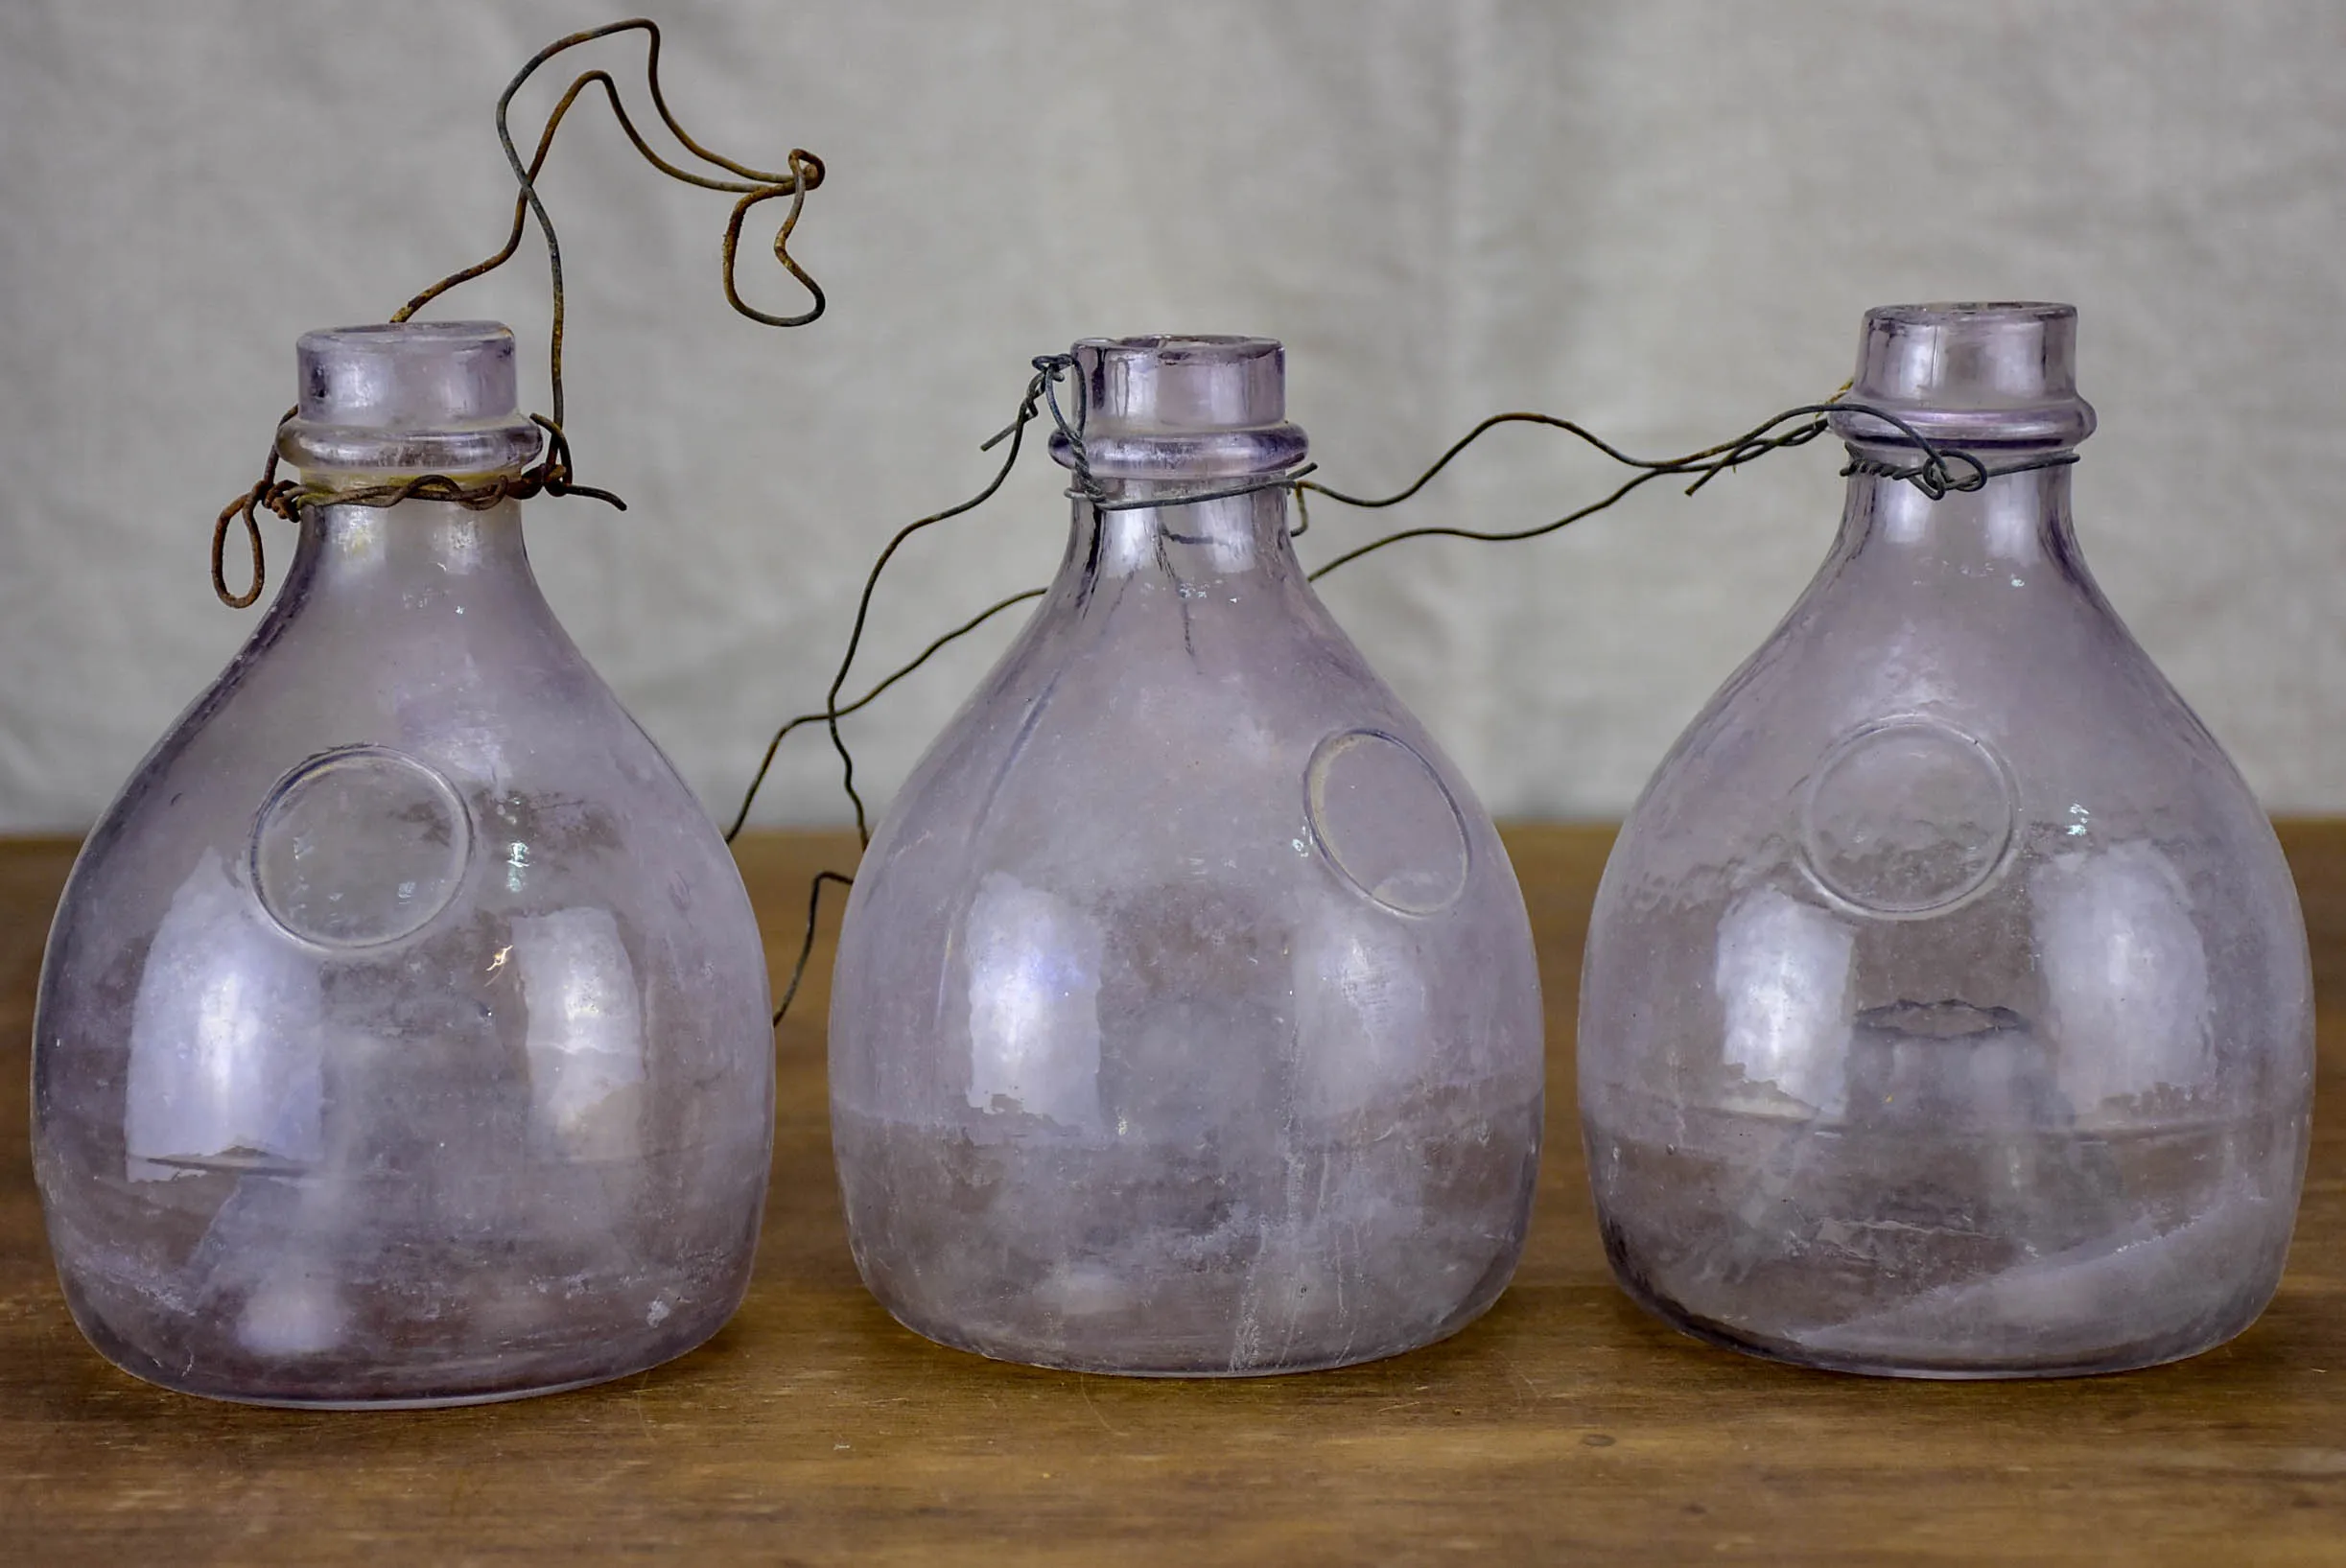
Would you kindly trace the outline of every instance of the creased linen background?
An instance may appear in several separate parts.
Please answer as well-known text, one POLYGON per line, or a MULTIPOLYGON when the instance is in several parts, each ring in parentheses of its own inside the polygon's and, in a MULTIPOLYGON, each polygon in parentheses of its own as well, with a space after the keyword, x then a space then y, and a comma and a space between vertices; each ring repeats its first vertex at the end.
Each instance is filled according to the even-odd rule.
MULTIPOLYGON (((1290 402, 1331 482, 1364 492, 1395 486, 1481 414, 1522 406, 1568 414, 1647 453, 1700 446, 1841 384, 1867 304, 1955 297, 2057 297, 2081 306, 2081 378, 2103 421, 2076 478, 2081 539, 2109 597, 2275 809, 2346 809, 2346 495, 2334 460, 2346 410, 2346 8, 2329 0, 1906 0, 1078 4, 1071 0, 744 0, 658 5, 676 107, 711 146, 773 165, 796 143, 829 160, 794 248, 832 293, 825 320, 782 334, 733 317, 715 287, 723 202, 655 178, 594 104, 583 104, 545 180, 571 263, 570 423, 584 479, 628 498, 623 517, 581 501, 531 506, 533 556, 573 635, 716 811, 728 814, 774 721, 818 703, 863 571, 888 531, 975 488, 1032 357, 1091 334, 1254 331, 1289 344, 1290 402)), ((615 14, 582 1, 8 0, 0 9, 0 829, 82 826, 254 623, 216 604, 203 578, 210 516, 257 473, 302 329, 372 319, 502 238, 510 191, 488 114, 504 77, 544 41, 615 14)), ((1823 443, 1726 478, 1691 502, 1656 485, 1621 510, 1533 546, 1411 545, 1329 581, 1334 610, 1504 815, 1618 814, 1674 737, 1808 580, 1838 522, 1837 450, 1823 443)), ((1067 527, 1058 471, 1033 461, 996 504, 910 547, 883 589, 863 667, 873 675, 992 597, 1049 576, 1067 527)), ((1590 500, 1619 476, 1551 435, 1500 435, 1405 518, 1517 527, 1590 500)), ((866 775, 882 800, 1009 634, 1004 624, 855 721, 866 775)), ((508 319, 543 376, 544 273, 535 251, 435 313, 508 319)), ((778 767, 761 820, 840 821, 828 751, 811 736, 778 767)), ((1320 507, 1307 560, 1386 523, 1320 507)), ((751 294, 796 308, 752 228, 743 273, 751 294)), ((624 82, 639 46, 598 46, 624 82)))

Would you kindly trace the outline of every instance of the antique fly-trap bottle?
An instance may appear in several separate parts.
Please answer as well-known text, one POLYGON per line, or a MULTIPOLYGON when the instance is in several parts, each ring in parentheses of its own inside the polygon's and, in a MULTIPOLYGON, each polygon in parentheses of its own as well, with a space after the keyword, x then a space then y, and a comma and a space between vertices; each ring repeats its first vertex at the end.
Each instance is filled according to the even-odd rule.
POLYGON ((2196 1353, 2242 1330, 2274 1293, 2290 1233, 2306 1150, 2311 1065, 2309 959, 2291 881, 2264 814, 2215 741, 2134 643, 2087 573, 2071 527, 2069 464, 2095 419, 2073 383, 2074 312, 2066 306, 1955 304, 1870 312, 1850 404, 1831 419, 1854 457, 1841 536, 1810 590, 1672 750, 1623 831, 1602 883, 1586 956, 1580 1031, 1581 1109, 1604 1240, 1625 1288, 1663 1318, 1706 1339, 1785 1360, 1858 1371, 1957 1378, 2077 1373, 2141 1366, 2196 1353))
POLYGON ((465 1402, 548 1391, 638 1370, 696 1346, 731 1315, 746 1284, 767 1170, 772 1080, 762 947, 733 861, 692 795, 572 644, 531 579, 517 500, 496 492, 537 454, 540 431, 517 413, 513 340, 503 326, 452 321, 315 333, 300 340, 300 404, 278 442, 307 485, 292 574, 252 640, 147 759, 87 840, 57 917, 41 983, 35 1059, 35 1159, 54 1250, 76 1322, 107 1357, 137 1375, 190 1392, 266 1403, 350 1406, 465 1402), (387 505, 386 492, 427 473, 445 478, 387 505))
POLYGON ((868 1286, 902 1322, 935 1340, 1004 1359, 1125 1374, 1228 1375, 1326 1368, 1389 1355, 1444 1336, 1484 1311, 1508 1281, 1523 1239, 1541 1130, 1541 1018, 1528 923, 1508 858, 1472 793, 1312 595, 1290 549, 1283 478, 1304 455, 1304 433, 1284 420, 1283 351, 1269 339, 1168 338, 1083 342, 1073 354, 1080 433, 1053 448, 1078 474, 1071 541, 1058 578, 1023 634, 918 765, 865 854, 845 918, 830 1015, 833 1134, 855 1254, 868 1286))

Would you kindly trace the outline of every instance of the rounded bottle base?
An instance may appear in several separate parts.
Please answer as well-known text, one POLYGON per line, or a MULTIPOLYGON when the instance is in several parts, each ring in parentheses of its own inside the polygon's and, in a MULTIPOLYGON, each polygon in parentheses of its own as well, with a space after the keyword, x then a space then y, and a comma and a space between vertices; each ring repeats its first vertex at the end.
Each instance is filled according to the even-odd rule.
POLYGON ((495 1391, 410 1397, 362 1398, 304 1397, 251 1395, 170 1383, 134 1369, 108 1355, 109 1364, 141 1381, 176 1393, 243 1406, 305 1411, 352 1412, 429 1410, 501 1403, 566 1392, 619 1379, 661 1363, 598 1374, 570 1381, 495 1391))
MULTIPOLYGON (((1702 1341, 1795 1365, 1869 1375, 1964 1380, 2078 1376, 2141 1369, 2194 1356, 2240 1334, 2269 1303, 2283 1275, 2295 1204, 2299 1120, 2285 1117, 2235 1118, 2099 1128, 2028 1124, 1995 1129, 1912 1113, 1894 1127, 1868 1102, 1865 1125, 1686 1106, 1667 1131, 1646 1106, 1628 1118, 1584 1115, 1605 1252, 1625 1291, 1657 1316, 1702 1341)), ((1934 1069, 1998 1084, 1994 1058, 1934 1069)), ((1947 1039, 1922 1035, 1897 1048, 1926 1061, 1947 1039)))
POLYGON ((2190 1359, 2229 1342, 2252 1325, 2271 1298, 2268 1290, 2254 1309, 2218 1330, 2167 1335, 2037 1359, 2006 1358, 1935 1358, 1926 1355, 1871 1355, 1839 1352, 1785 1337, 1758 1334, 1687 1311, 1642 1286, 1635 1274, 1611 1246, 1608 1231, 1608 1259, 1617 1286, 1643 1310, 1681 1333, 1706 1345, 1797 1368, 1853 1375, 1929 1381, 1998 1381, 2082 1377, 2138 1370, 2190 1359))
POLYGON ((999 1361, 1105 1375, 1181 1378, 1262 1376, 1333 1369, 1399 1355, 1446 1338, 1487 1311, 1513 1275, 1526 1233, 1537 1160, 1539 1099, 1504 1110, 1402 1107, 1376 1124, 1395 1131, 1375 1137, 1337 1126, 1314 1141, 1242 1118, 1231 1135, 1254 1150, 1246 1158, 1139 1137, 1086 1142, 1044 1129, 979 1139, 932 1125, 863 1116, 833 1103, 833 1127, 851 1249, 865 1288, 899 1322, 935 1343, 999 1361))
POLYGON ((921 1322, 885 1301, 880 1303, 899 1325, 939 1346, 1006 1364, 1093 1375, 1160 1380, 1226 1380, 1273 1377, 1331 1370, 1377 1362, 1429 1347, 1457 1334, 1484 1316, 1497 1300, 1497 1291, 1446 1318, 1433 1332, 1396 1343, 1279 1361, 1243 1364, 1199 1360, 1178 1363, 1138 1358, 1127 1360, 1085 1356, 1035 1344, 1016 1344, 955 1332, 943 1325, 921 1322))
POLYGON ((306 1375, 299 1363, 284 1364, 250 1376, 209 1379, 199 1375, 200 1362, 177 1369, 135 1349, 68 1297, 77 1327, 101 1357, 124 1373, 172 1392, 235 1404, 272 1408, 327 1411, 387 1411, 433 1409, 504 1402, 570 1392, 641 1373, 700 1348, 724 1326, 739 1304, 738 1296, 720 1310, 678 1322, 676 1330, 616 1357, 607 1343, 568 1354, 541 1352, 525 1358, 490 1354, 434 1366, 401 1365, 318 1369, 306 1375))

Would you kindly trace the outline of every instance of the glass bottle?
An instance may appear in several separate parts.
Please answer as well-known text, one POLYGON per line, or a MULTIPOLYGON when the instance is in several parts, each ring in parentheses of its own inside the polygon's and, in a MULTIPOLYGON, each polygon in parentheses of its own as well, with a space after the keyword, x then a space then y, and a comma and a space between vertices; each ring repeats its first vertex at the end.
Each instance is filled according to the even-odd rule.
POLYGON ((2069 463, 2095 418, 2074 386, 2075 311, 2059 304, 1948 304, 1870 311, 1850 400, 1894 412, 1935 444, 1974 454, 1991 478, 1950 456, 1943 496, 1896 477, 1923 455, 1888 422, 1853 411, 1832 416, 1854 459, 1841 536, 1812 586, 1666 758, 1618 839, 1598 896, 1584 966, 1579 1090, 1597 1208, 1613 1269, 1630 1296, 1693 1335, 1769 1357, 1844 1370, 1942 1378, 2050 1375, 2136 1368, 2197 1353, 2243 1330, 2274 1293, 2291 1230, 2307 1145, 2312 1058, 2308 951, 2292 883, 2266 818, 2217 744, 2135 644, 2086 571, 2071 526, 2069 463))
POLYGON ((919 763, 869 847, 844 917, 830 1025, 833 1135, 854 1252, 868 1287, 901 1322, 934 1340, 1005 1360, 1131 1375, 1237 1375, 1326 1368, 1387 1356, 1448 1335, 1484 1311, 1507 1284, 1524 1237, 1542 1123, 1542 1020, 1528 921, 1506 854, 1470 790, 1310 592, 1289 544, 1284 489, 1184 502, 1284 472, 1302 458, 1304 433, 1284 421, 1283 350, 1266 339, 1144 338, 1077 344, 1086 456, 1108 506, 1075 496, 1071 540, 1058 577, 1022 634, 919 763))
MULTIPOLYGON (((734 1312, 747 1280, 768 1166, 773 1069, 762 948, 742 886, 721 838, 682 781, 571 644, 531 577, 515 500, 483 507, 411 498, 389 505, 305 503, 289 579, 247 644, 147 758, 86 840, 57 915, 41 978, 34 1062, 35 1158, 53 1248, 75 1321, 126 1371, 182 1392, 258 1403, 349 1407, 461 1403, 548 1392, 642 1369, 693 1347, 734 1312)), ((517 410, 513 339, 502 325, 454 322, 315 332, 299 340, 300 405, 277 444, 313 487, 351 489, 441 472, 471 485, 522 471, 540 437, 517 410)))

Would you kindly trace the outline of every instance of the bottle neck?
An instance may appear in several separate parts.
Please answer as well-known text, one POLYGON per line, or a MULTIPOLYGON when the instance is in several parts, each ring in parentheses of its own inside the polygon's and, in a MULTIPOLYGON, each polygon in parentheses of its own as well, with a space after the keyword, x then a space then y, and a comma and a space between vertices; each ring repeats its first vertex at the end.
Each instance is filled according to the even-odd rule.
POLYGON ((519 502, 508 500, 477 511, 449 502, 406 500, 386 507, 320 503, 302 507, 300 542, 280 605, 286 614, 332 611, 423 617, 437 624, 470 624, 486 631, 483 616, 501 620, 552 619, 531 571, 524 540, 519 502))
POLYGON ((1077 579, 1088 588, 1114 580, 1150 579, 1185 591, 1240 578, 1300 583, 1302 576, 1289 541, 1287 490, 1274 488, 1186 504, 1178 499, 1184 490, 1194 493, 1201 485, 1142 480, 1101 480, 1109 506, 1103 507, 1081 496, 1074 501, 1070 540, 1061 580, 1077 579), (1146 501, 1161 496, 1167 499, 1160 505, 1116 506, 1113 503, 1146 501))
MULTIPOLYGON (((1910 480, 1859 472, 1849 480, 1839 552, 1845 556, 1862 550, 1869 555, 1895 555, 1910 572, 1975 575, 1991 567, 2006 574, 2053 562, 2076 564, 2070 503, 2072 465, 2063 464, 1994 476, 1975 490, 1951 490, 1936 499, 1910 480)), ((1912 464, 1912 450, 1851 445, 1852 456, 1897 464, 1912 464)), ((1959 462, 1951 466, 1959 480, 1969 471, 1959 462)), ((2013 454, 1987 462, 2025 460, 2013 454)))

